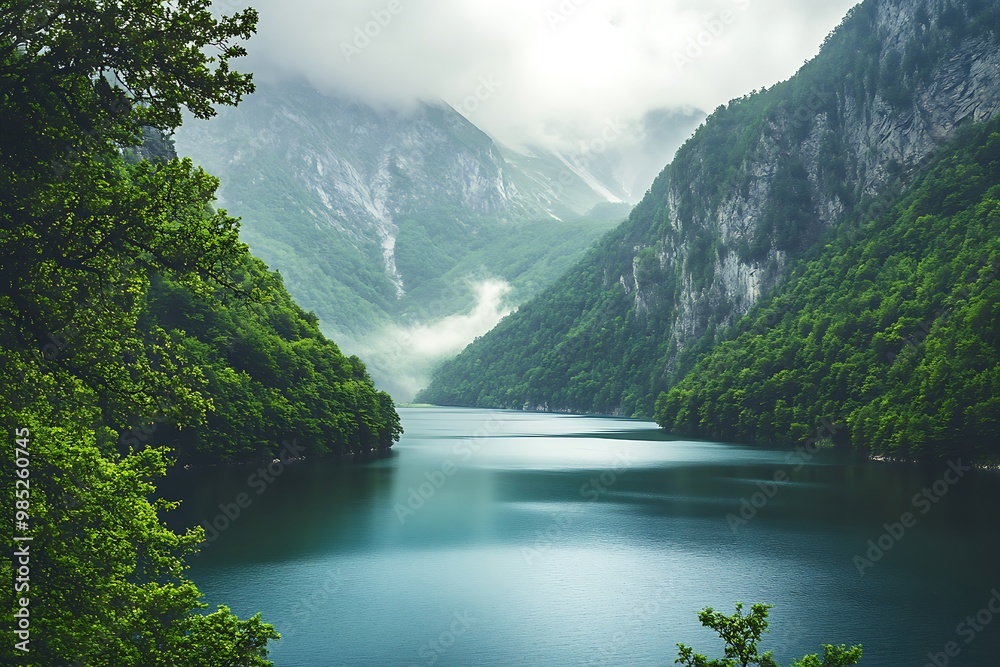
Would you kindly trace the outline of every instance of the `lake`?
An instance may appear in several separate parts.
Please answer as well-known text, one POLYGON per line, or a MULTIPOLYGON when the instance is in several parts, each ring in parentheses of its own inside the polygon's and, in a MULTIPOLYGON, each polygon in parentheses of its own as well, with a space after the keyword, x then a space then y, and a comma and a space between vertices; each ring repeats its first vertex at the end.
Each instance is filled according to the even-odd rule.
POLYGON ((226 604, 243 617, 258 611, 284 635, 270 653, 277 667, 353 665, 672 665, 678 641, 718 658, 720 642, 697 622, 697 611, 708 606, 731 614, 735 601, 772 603, 771 632, 763 643, 783 665, 825 643, 863 643, 868 666, 995 665, 1000 643, 1000 602, 1000 541, 996 511, 1000 504, 1000 475, 991 471, 966 470, 963 462, 918 466, 866 461, 841 452, 776 449, 670 438, 649 422, 611 418, 445 408, 400 408, 405 434, 390 458, 356 466, 309 461, 258 472, 255 467, 185 471, 162 486, 167 495, 184 499, 170 525, 207 523, 212 540, 192 562, 190 574, 211 605, 226 604))

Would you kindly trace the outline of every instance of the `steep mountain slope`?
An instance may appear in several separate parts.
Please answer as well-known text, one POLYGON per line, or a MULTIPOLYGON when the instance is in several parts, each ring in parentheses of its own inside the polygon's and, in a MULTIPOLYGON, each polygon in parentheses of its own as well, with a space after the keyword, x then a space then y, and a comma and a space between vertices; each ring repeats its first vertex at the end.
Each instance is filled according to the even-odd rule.
POLYGON ((453 267, 468 251, 489 245, 510 234, 509 224, 578 219, 599 203, 622 201, 628 193, 606 175, 606 159, 570 160, 542 149, 516 150, 501 147, 449 106, 420 104, 409 110, 379 110, 350 100, 324 95, 304 84, 278 86, 263 85, 238 109, 226 110, 210 122, 189 122, 175 136, 179 152, 221 175, 223 203, 244 218, 244 238, 267 261, 285 272, 293 294, 301 290, 328 326, 353 336, 368 332, 375 321, 411 306, 405 298, 453 267))
POLYGON ((926 159, 953 137, 959 125, 989 120, 1000 111, 1000 53, 997 36, 1000 14, 997 2, 939 2, 935 0, 868 0, 855 8, 824 44, 820 54, 790 80, 719 107, 683 147, 624 225, 612 232, 563 279, 438 370, 421 400, 440 403, 651 415, 656 395, 670 387, 762 297, 786 281, 789 267, 849 215, 861 212, 875 194, 896 192, 913 179, 926 159))
POLYGON ((502 156, 489 138, 450 109, 425 106, 411 112, 381 111, 344 99, 327 97, 305 85, 263 86, 241 106, 205 123, 188 122, 175 136, 179 152, 218 174, 225 185, 220 193, 222 204, 244 217, 243 237, 265 261, 285 271, 288 285, 336 331, 360 337, 396 309, 399 297, 418 287, 427 274, 447 270, 454 244, 473 240, 481 218, 515 220, 544 207, 523 197, 505 174, 502 156), (414 270, 414 256, 425 251, 425 240, 441 238, 442 243, 422 258, 424 265, 414 270))
POLYGON ((911 458, 961 455, 972 460, 1000 460, 1000 252, 1000 118, 963 134, 956 149, 944 157, 892 209, 870 221, 845 225, 811 258, 796 268, 790 280, 750 312, 726 341, 701 358, 692 371, 657 402, 656 420, 672 431, 740 440, 803 441, 826 419, 825 436, 849 441, 881 455, 911 458))
MULTIPOLYGON (((403 110, 376 109, 351 100, 324 95, 304 84, 264 85, 237 109, 227 109, 210 122, 188 122, 176 132, 178 150, 221 177, 220 202, 243 219, 242 237, 267 264, 281 271, 287 288, 300 303, 316 312, 325 332, 341 341, 346 350, 370 355, 375 379, 407 400, 413 394, 394 384, 400 369, 379 364, 384 355, 377 344, 390 328, 432 321, 473 310, 484 283, 499 280, 512 284, 502 303, 487 304, 498 312, 478 333, 494 325, 502 309, 530 298, 580 258, 585 249, 628 214, 619 207, 606 212, 600 205, 622 203, 642 174, 622 172, 618 160, 633 147, 614 142, 623 129, 611 128, 608 141, 584 156, 566 156, 538 148, 514 149, 500 146, 449 106, 422 104, 403 110)), ((695 112, 661 113, 647 129, 650 149, 673 150, 682 132, 700 117, 695 112)))

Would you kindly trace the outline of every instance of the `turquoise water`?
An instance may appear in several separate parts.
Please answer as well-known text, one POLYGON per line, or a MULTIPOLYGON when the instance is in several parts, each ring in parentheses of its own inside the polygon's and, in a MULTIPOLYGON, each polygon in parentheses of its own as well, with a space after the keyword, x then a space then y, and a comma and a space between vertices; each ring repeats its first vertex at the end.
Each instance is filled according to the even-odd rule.
POLYGON ((259 473, 253 467, 186 472, 164 488, 186 501, 173 522, 209 524, 212 540, 193 561, 191 575, 212 605, 226 604, 243 616, 259 611, 284 634, 270 654, 278 667, 353 665, 671 665, 680 641, 716 657, 719 642, 697 623, 696 612, 707 605, 730 613, 735 601, 773 603, 771 633, 765 643, 783 665, 825 643, 864 643, 864 665, 995 665, 1000 644, 1000 616, 987 608, 1000 584, 998 521, 1000 475, 945 465, 918 467, 855 460, 838 453, 801 454, 730 444, 669 439, 647 422, 609 418, 442 408, 400 409, 406 434, 390 459, 350 467, 310 461, 259 473))

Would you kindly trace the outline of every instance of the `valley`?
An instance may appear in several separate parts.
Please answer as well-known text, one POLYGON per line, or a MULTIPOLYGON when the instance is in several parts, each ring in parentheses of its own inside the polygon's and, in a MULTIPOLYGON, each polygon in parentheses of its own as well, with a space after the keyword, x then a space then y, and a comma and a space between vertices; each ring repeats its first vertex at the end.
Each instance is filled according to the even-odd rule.
POLYGON ((681 149, 628 219, 549 289, 438 370, 419 400, 438 404, 598 413, 657 418, 669 430, 739 439, 797 442, 820 427, 823 419, 849 422, 854 444, 884 455, 918 457, 976 433, 983 440, 981 456, 994 457, 999 413, 986 396, 997 389, 997 340, 969 343, 970 334, 931 328, 942 308, 982 307, 983 322, 997 322, 993 238, 998 233, 990 209, 996 180, 990 121, 1000 112, 1000 85, 995 6, 930 10, 922 0, 899 3, 864 3, 854 8, 813 59, 791 79, 719 107, 681 149), (928 395, 918 368, 938 347, 977 350, 966 383, 989 388, 969 407, 937 403, 976 390, 970 385, 928 395), (942 276, 930 295, 894 283, 864 292, 882 264, 901 250, 892 239, 910 233, 910 271, 942 276), (923 395, 920 412, 941 419, 933 437, 923 419, 909 434, 901 416, 887 426, 887 395, 873 375, 886 373, 905 391, 923 395), (967 169, 983 173, 980 190, 942 212, 931 196, 903 198, 924 179, 932 192, 967 169), (956 217, 917 240, 906 228, 915 201, 929 213, 956 217), (839 319, 844 311, 872 313, 866 325, 851 323, 826 334, 804 323, 813 317, 839 319), (839 280, 856 288, 852 302, 836 295, 830 267, 848 247, 852 258, 839 280), (969 273, 960 279, 950 253, 935 255, 936 248, 967 243, 977 248, 976 256, 960 263, 969 273), (886 341, 912 340, 919 323, 926 322, 917 344, 888 343, 892 355, 913 355, 914 366, 886 365, 886 341), (950 150, 967 151, 952 175, 926 172, 935 159, 947 162, 950 150), (854 405, 880 400, 880 426, 862 424, 854 405), (789 349, 810 333, 823 339, 824 350, 799 355, 789 349), (867 359, 848 378, 842 367, 847 355, 863 352, 867 359), (740 378, 710 398, 703 388, 715 385, 719 373, 740 378), (963 413, 979 411, 985 421, 965 426, 963 413), (972 223, 958 215, 964 204, 976 209, 972 223), (877 309, 883 297, 900 308, 891 312, 877 309), (973 306, 972 294, 986 289, 985 304, 973 306), (971 300, 943 306, 950 293, 971 300), (843 345, 843 357, 835 357, 824 347, 843 345), (965 240, 979 225, 983 225, 980 240, 965 240), (747 385, 751 373, 761 382, 747 385))
POLYGON ((381 109, 300 84, 263 85, 237 109, 226 110, 210 121, 184 123, 173 138, 181 155, 190 156, 222 179, 219 204, 241 215, 241 235, 255 253, 280 272, 294 298, 319 316, 322 329, 347 351, 365 357, 375 380, 399 400, 408 401, 428 382, 431 368, 492 328, 505 315, 549 285, 584 255, 586 249, 622 221, 652 180, 651 164, 662 165, 703 116, 696 112, 662 112, 645 118, 641 129, 648 142, 632 145, 614 121, 577 153, 566 155, 537 147, 510 148, 500 145, 445 103, 420 103, 407 109, 381 109), (437 345, 432 331, 445 327, 466 332, 447 346, 437 345))
POLYGON ((1 578, 13 593, 0 611, 0 663, 25 667, 259 667, 407 665, 682 665, 688 667, 819 667, 992 665, 999 650, 996 507, 1000 497, 1000 0, 887 0, 538 3, 534 0, 295 2, 45 2, 0 0, 0 416, 8 441, 0 451, 1 578))

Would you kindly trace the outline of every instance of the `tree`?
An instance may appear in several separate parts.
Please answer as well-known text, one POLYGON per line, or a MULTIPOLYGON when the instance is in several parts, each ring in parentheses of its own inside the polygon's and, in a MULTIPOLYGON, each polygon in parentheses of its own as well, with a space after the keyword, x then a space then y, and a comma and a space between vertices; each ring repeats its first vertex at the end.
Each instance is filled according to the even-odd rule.
MULTIPOLYGON (((735 614, 728 616, 709 607, 699 612, 698 617, 703 626, 713 629, 725 642, 723 659, 709 659, 704 655, 694 653, 693 648, 678 643, 678 657, 675 663, 691 667, 749 667, 753 665, 760 667, 779 667, 770 651, 760 654, 757 647, 768 626, 767 618, 771 605, 753 604, 748 614, 743 614, 743 604, 737 602, 735 614)), ((848 667, 858 664, 862 656, 862 647, 858 645, 849 649, 843 646, 824 645, 824 657, 821 662, 817 654, 808 655, 793 663, 790 667, 848 667)))
POLYGON ((128 168, 121 163, 121 149, 141 143, 143 126, 169 131, 180 124, 182 106, 203 119, 214 114, 216 104, 235 104, 253 89, 251 76, 231 70, 230 61, 247 53, 237 40, 251 37, 258 17, 253 9, 215 19, 208 0, 51 1, 0 0, 0 156, 0 291, 16 325, 7 330, 5 343, 41 349, 50 335, 69 325, 78 302, 100 301, 109 319, 118 317, 142 284, 142 268, 156 267, 193 277, 220 278, 219 265, 246 250, 237 240, 237 222, 222 213, 204 215, 218 182, 184 162, 155 168, 146 163, 128 168))
MULTIPOLYGON (((17 594, 28 602, 31 625, 27 654, 13 651, 10 640, 0 650, 4 663, 37 666, 81 664, 90 667, 266 667, 267 642, 280 636, 257 616, 242 621, 223 607, 208 616, 198 613, 206 607, 196 586, 184 578, 183 557, 195 550, 205 535, 200 527, 175 535, 161 521, 160 514, 176 507, 178 503, 150 499, 169 462, 162 448, 150 448, 111 460, 100 451, 96 432, 71 422, 57 427, 51 426, 51 410, 38 415, 20 415, 17 422, 29 455, 30 513, 34 539, 29 543, 30 585, 17 594), (16 656, 25 661, 6 662, 16 656)), ((4 493, 2 518, 6 526, 13 525, 13 493, 4 493)), ((10 560, 0 561, 4 580, 12 581, 10 560)), ((10 609, 4 609, 5 624, 10 623, 10 609)))
MULTIPOLYGON (((257 617, 240 621, 226 609, 202 616, 199 590, 183 577, 183 559, 204 537, 198 528, 178 535, 165 528, 160 515, 175 504, 149 500, 169 461, 163 449, 142 446, 118 453, 114 428, 130 415, 166 414, 172 421, 196 420, 211 404, 200 392, 202 373, 183 362, 177 335, 155 326, 142 335, 137 329, 152 271, 162 272, 203 293, 224 280, 226 268, 248 252, 238 239, 236 220, 208 209, 218 182, 186 162, 125 164, 122 149, 139 144, 144 126, 168 131, 180 124, 182 106, 201 118, 212 115, 216 104, 234 104, 253 89, 250 76, 230 70, 230 60, 246 54, 237 41, 253 34, 257 14, 252 10, 215 19, 208 0, 0 0, 0 269, 0 418, 6 438, 18 433, 31 464, 16 497, 29 514, 31 584, 18 591, 31 610, 30 653, 23 654, 6 640, 0 653, 6 665, 16 656, 26 665, 263 667, 267 642, 279 635, 257 617)), ((2 494, 0 540, 11 545, 16 489, 5 483, 2 494)), ((16 466, 10 439, 0 455, 0 467, 11 477, 16 466)), ((0 578, 12 582, 14 565, 9 552, 0 560, 0 578)), ((14 608, 5 604, 0 614, 2 627, 14 628, 14 608)))

